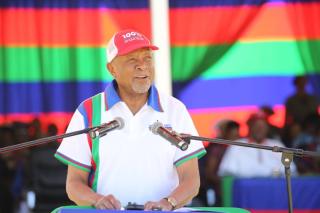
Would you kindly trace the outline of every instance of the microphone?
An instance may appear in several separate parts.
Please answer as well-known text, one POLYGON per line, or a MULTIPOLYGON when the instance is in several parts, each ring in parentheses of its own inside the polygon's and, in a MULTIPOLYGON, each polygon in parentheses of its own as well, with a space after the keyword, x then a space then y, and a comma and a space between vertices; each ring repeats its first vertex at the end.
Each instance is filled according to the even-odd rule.
POLYGON ((157 135, 159 135, 167 140, 173 145, 180 149, 180 150, 185 151, 187 148, 188 150, 189 143, 183 140, 180 135, 175 132, 170 130, 167 128, 165 128, 161 122, 157 121, 149 127, 149 130, 153 133, 157 135))
POLYGON ((101 124, 100 126, 96 127, 89 132, 90 137, 93 139, 95 139, 96 137, 100 137, 99 138, 104 136, 109 132, 113 130, 119 129, 119 130, 123 128, 124 126, 124 120, 120 117, 116 117, 115 119, 107 123, 101 124))

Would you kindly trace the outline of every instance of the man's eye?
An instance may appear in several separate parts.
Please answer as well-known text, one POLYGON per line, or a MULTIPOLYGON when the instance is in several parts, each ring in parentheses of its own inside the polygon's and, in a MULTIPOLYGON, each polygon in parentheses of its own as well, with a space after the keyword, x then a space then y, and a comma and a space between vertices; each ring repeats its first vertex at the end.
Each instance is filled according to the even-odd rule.
POLYGON ((147 56, 146 58, 145 56, 145 61, 151 61, 152 59, 152 57, 151 56, 147 56))
POLYGON ((128 61, 131 63, 137 62, 136 61, 136 59, 132 58, 131 57, 128 61))

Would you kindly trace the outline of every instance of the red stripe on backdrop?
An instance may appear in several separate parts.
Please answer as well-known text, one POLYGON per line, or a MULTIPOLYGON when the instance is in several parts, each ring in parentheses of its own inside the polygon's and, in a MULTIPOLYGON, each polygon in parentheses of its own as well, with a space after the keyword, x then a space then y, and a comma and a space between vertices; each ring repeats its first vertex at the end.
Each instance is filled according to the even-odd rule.
POLYGON ((105 9, 13 9, 0 9, 1 18, 0 21, 0 29, 1 33, 0 46, 52 46, 56 47, 63 46, 104 46, 111 37, 113 33, 121 29, 131 28, 136 29, 150 37, 150 12, 146 9, 123 9, 119 10, 105 9))
POLYGON ((37 118, 41 121, 42 129, 43 131, 47 131, 47 126, 52 123, 56 124, 58 128, 58 133, 60 134, 64 133, 73 113, 63 113, 53 112, 55 113, 50 113, 30 114, 16 114, 0 115, 0 125, 9 124, 13 122, 19 122, 28 123, 32 121, 33 119, 37 118))
MULTIPOLYGON (((235 107, 215 108, 209 109, 189 110, 192 118, 200 135, 204 137, 215 137, 216 133, 214 128, 217 123, 221 120, 226 119, 233 119, 241 124, 240 131, 241 136, 245 136, 248 130, 246 124, 246 122, 251 113, 257 112, 258 108, 254 106, 249 106, 245 107, 235 107)), ((31 122, 35 118, 39 118, 42 124, 44 131, 49 123, 54 123, 58 126, 59 134, 64 132, 71 118, 72 113, 42 113, 37 115, 33 114, 18 114, 0 115, 0 124, 10 123, 15 121, 24 122, 31 122)), ((271 124, 282 127, 284 123, 284 118, 285 110, 283 106, 275 106, 273 109, 275 113, 270 119, 271 124)))
POLYGON ((271 4, 266 4, 262 6, 238 6, 195 8, 171 9, 170 14, 170 33, 171 43, 176 46, 191 45, 202 45, 215 44, 232 43, 236 41, 278 40, 287 40, 316 39, 320 38, 320 2, 312 2, 310 3, 271 4))
MULTIPOLYGON (((309 3, 271 4, 266 4, 263 6, 237 6, 172 9, 170 11, 171 41, 174 46, 184 45, 202 45, 228 43, 232 43, 238 40, 248 41, 267 40, 320 39, 320 2, 311 2, 309 3)), ((5 46, 103 46, 113 33, 121 28, 133 28, 138 30, 150 37, 150 12, 146 9, 58 9, 17 9, 11 8, 0 10, 2 17, 0 21, 0 28, 2 32, 2 39, 0 39, 0 45, 5 46)))
MULTIPOLYGON (((258 108, 254 106, 248 106, 246 107, 235 107, 217 108, 197 110, 189 110, 191 116, 200 135, 204 137, 215 137, 216 135, 215 127, 219 121, 226 119, 230 119, 236 121, 240 123, 240 136, 246 136, 248 132, 248 129, 246 125, 247 120, 251 114, 258 111, 258 108)), ((282 127, 284 123, 285 110, 283 106, 275 106, 273 109, 275 114, 270 117, 270 123, 276 126, 282 127)))

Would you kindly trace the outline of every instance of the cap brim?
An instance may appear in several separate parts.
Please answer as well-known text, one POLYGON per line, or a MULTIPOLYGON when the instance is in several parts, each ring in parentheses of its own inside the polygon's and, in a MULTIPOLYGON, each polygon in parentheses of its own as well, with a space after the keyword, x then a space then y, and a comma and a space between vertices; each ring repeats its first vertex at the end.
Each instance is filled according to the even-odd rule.
POLYGON ((152 50, 158 50, 159 48, 157 46, 153 45, 144 45, 138 44, 140 45, 131 46, 125 49, 124 49, 120 52, 118 52, 118 55, 125 55, 138 49, 145 48, 150 48, 152 50))

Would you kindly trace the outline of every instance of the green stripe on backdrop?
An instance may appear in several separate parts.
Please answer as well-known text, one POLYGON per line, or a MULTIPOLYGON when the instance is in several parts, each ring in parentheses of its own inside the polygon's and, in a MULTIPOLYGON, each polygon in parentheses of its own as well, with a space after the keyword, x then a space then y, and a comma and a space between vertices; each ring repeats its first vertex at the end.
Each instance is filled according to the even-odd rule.
MULTIPOLYGON (((182 81, 192 79, 196 77, 201 77, 205 79, 246 77, 255 76, 289 76, 308 73, 320 73, 320 60, 318 60, 320 53, 320 40, 313 41, 262 42, 252 43, 236 43, 232 45, 194 46, 175 47, 171 48, 172 57, 173 81, 182 81)), ((54 81, 110 81, 112 78, 104 66, 106 62, 104 48, 22 48, 0 47, 0 81, 15 82, 54 81)))
POLYGON ((106 60, 105 55, 104 48, 10 48, 0 47, 0 81, 15 82, 54 81, 68 81, 73 80, 90 81, 112 80, 111 76, 108 72, 105 67, 106 60))
POLYGON ((276 42, 236 43, 232 45, 224 45, 206 46, 172 47, 173 79, 176 81, 183 81, 198 77, 206 79, 242 77, 259 76, 289 76, 310 73, 320 73, 320 40, 313 41, 296 41, 276 42))

